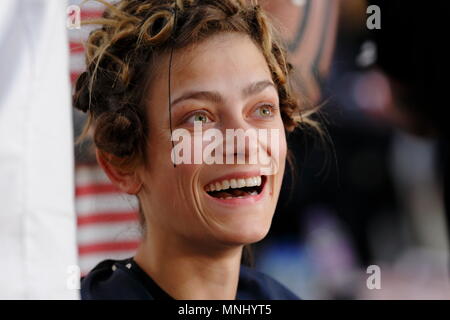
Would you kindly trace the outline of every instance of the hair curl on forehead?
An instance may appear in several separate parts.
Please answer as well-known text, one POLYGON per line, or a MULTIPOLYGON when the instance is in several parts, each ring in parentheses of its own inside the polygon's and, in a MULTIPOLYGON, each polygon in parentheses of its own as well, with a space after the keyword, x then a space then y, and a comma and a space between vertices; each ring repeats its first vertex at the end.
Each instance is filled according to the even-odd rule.
POLYGON ((153 75, 151 64, 165 53, 197 44, 213 35, 226 32, 234 32, 248 35, 260 49, 267 62, 278 91, 282 118, 287 133, 292 132, 300 123, 316 127, 316 123, 309 118, 310 111, 303 110, 300 101, 294 96, 289 79, 293 69, 286 59, 286 50, 267 17, 256 1, 230 0, 124 0, 111 4, 103 0, 95 0, 104 4, 106 8, 103 17, 83 22, 101 26, 91 32, 86 43, 86 71, 81 74, 76 83, 73 99, 74 107, 89 114, 82 138, 91 126, 94 130, 94 142, 99 151, 108 153, 121 160, 121 164, 133 165, 145 159, 149 128, 146 119, 146 107, 143 102, 143 94, 153 75))

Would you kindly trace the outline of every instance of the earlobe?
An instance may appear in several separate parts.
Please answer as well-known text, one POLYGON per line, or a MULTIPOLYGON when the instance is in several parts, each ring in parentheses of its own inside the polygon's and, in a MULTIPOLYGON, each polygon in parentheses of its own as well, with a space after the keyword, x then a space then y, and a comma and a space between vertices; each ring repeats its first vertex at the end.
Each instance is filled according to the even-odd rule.
POLYGON ((127 170, 119 166, 114 164, 114 162, 118 163, 117 159, 114 155, 99 151, 100 150, 96 149, 96 155, 97 161, 111 181, 115 186, 125 193, 134 195, 138 194, 142 186, 142 182, 138 176, 136 170, 127 170))

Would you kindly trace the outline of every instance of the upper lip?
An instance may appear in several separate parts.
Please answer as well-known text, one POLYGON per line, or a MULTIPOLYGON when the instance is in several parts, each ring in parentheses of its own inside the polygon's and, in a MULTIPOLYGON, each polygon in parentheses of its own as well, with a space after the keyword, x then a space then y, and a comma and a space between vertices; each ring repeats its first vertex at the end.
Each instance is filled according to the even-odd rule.
POLYGON ((251 171, 233 172, 214 179, 207 183, 204 187, 214 183, 224 181, 222 180, 241 179, 249 178, 251 177, 262 176, 259 170, 253 170, 251 171))

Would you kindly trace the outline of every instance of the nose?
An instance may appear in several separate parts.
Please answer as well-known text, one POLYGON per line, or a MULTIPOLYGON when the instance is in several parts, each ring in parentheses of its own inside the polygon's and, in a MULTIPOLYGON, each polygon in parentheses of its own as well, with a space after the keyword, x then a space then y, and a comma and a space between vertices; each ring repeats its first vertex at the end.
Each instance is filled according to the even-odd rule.
POLYGON ((234 109, 240 111, 230 111, 223 115, 222 120, 222 131, 224 138, 224 143, 225 163, 230 164, 230 163, 237 164, 258 164, 258 148, 260 144, 258 140, 258 130, 246 120, 245 115, 241 112, 241 108, 234 109))

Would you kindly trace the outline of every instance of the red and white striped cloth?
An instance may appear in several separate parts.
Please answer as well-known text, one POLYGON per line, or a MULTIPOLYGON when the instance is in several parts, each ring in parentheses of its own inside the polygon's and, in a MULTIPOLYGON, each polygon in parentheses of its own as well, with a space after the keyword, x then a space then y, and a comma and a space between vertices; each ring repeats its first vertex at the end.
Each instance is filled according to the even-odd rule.
MULTIPOLYGON (((77 237, 79 257, 79 263, 82 275, 87 274, 99 261, 110 258, 120 259, 132 256, 135 252, 141 237, 137 214, 138 208, 137 198, 123 193, 116 188, 98 165, 82 165, 78 164, 75 171, 77 226, 77 237)), ((93 28, 89 26, 76 29, 69 30, 70 51, 71 55, 70 64, 71 79, 73 83, 85 68, 85 62, 83 42, 93 28)), ((91 0, 81 6, 81 19, 95 18, 101 16, 104 6, 91 0)), ((80 5, 82 0, 71 0, 70 5, 80 5)))
POLYGON ((100 261, 109 258, 120 259, 133 256, 141 238, 141 234, 137 212, 138 205, 137 198, 123 193, 112 184, 99 166, 83 166, 76 166, 76 206, 78 230, 77 234, 79 257, 79 262, 82 274, 85 274, 100 261))

